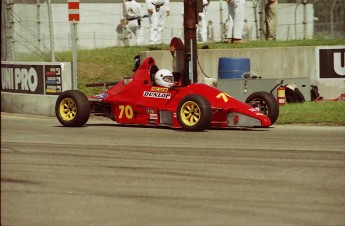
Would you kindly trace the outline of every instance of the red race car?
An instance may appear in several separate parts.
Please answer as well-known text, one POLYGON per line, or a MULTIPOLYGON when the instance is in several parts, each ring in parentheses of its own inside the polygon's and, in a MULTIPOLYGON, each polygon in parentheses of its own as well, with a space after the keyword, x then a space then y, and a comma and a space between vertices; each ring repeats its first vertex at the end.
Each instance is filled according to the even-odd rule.
POLYGON ((188 131, 201 131, 211 128, 238 127, 269 127, 276 121, 279 112, 279 108, 275 98, 271 93, 265 92, 257 92, 250 95, 244 103, 221 91, 211 86, 204 84, 193 83, 183 86, 180 81, 180 74, 176 73, 172 73, 164 69, 159 70, 152 57, 147 57, 135 71, 131 77, 112 84, 113 86, 102 93, 88 97, 82 92, 75 90, 71 90, 65 91, 59 95, 55 108, 56 115, 59 121, 63 126, 72 127, 80 127, 85 125, 89 118, 90 114, 107 117, 121 124, 125 124, 162 126, 168 126, 174 128, 182 128, 188 131))

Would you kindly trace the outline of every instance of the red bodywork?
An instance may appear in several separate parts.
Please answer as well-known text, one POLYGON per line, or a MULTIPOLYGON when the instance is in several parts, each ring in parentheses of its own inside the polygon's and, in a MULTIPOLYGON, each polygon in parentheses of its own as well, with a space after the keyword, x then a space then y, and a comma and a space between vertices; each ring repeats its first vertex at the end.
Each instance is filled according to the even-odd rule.
POLYGON ((192 94, 198 94, 206 98, 211 105, 212 111, 211 127, 230 127, 234 126, 265 127, 269 127, 271 123, 270 119, 265 115, 251 106, 238 100, 223 92, 211 86, 204 84, 191 84, 187 86, 178 86, 179 81, 175 81, 175 86, 171 89, 153 85, 150 74, 150 69, 155 63, 154 59, 150 57, 144 60, 140 66, 134 73, 130 79, 125 79, 119 82, 101 94, 88 97, 91 107, 91 113, 104 115, 114 120, 119 123, 126 124, 155 125, 168 125, 174 128, 182 128, 177 118, 177 107, 183 97, 192 94))

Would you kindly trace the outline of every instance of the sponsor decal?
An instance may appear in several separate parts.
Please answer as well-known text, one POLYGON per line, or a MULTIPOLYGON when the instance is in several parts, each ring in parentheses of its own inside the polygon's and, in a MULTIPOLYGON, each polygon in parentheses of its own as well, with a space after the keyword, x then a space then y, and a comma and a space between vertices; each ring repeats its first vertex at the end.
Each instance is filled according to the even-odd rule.
POLYGON ((164 92, 168 92, 168 88, 164 87, 153 87, 152 86, 151 91, 164 92))
POLYGON ((104 93, 100 94, 95 95, 95 97, 101 99, 109 97, 108 96, 108 94, 104 93))
POLYGON ((62 85, 61 70, 61 66, 59 65, 46 65, 44 70, 45 72, 45 76, 46 94, 60 94, 62 91, 62 85))
POLYGON ((46 85, 46 94, 57 94, 61 93, 62 89, 61 91, 61 86, 52 86, 46 85))
POLYGON ((153 119, 149 119, 148 122, 148 124, 155 124, 155 120, 153 119))
POLYGON ((43 68, 43 65, 21 65, 5 64, 1 64, 1 91, 16 93, 37 94, 44 94, 43 68))
POLYGON ((146 111, 147 114, 154 114, 155 113, 154 109, 150 108, 147 108, 146 111))
POLYGON ((169 99, 171 98, 171 94, 169 93, 154 92, 144 91, 143 96, 144 97, 156 98, 165 99, 169 99))
POLYGON ((149 119, 154 119, 154 120, 158 119, 158 115, 156 114, 150 114, 149 117, 149 119))
POLYGON ((336 48, 328 47, 330 48, 321 47, 317 49, 317 62, 316 62, 319 67, 318 70, 319 78, 322 79, 345 79, 345 48, 336 48))

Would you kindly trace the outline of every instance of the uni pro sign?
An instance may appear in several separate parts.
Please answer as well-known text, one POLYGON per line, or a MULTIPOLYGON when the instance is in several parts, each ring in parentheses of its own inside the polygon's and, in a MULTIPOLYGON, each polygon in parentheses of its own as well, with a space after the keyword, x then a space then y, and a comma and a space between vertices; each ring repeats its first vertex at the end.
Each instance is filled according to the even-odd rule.
POLYGON ((344 46, 342 47, 320 47, 316 48, 317 53, 316 51, 317 60, 316 65, 318 65, 317 70, 318 74, 318 78, 323 79, 345 79, 345 48, 344 46))
POLYGON ((21 64, 13 64, 1 63, 1 91, 14 93, 35 94, 57 94, 61 93, 61 65, 43 65, 21 64))
POLYGON ((43 75, 42 65, 21 65, 1 64, 1 91, 4 91, 16 93, 39 94, 44 94, 43 75))

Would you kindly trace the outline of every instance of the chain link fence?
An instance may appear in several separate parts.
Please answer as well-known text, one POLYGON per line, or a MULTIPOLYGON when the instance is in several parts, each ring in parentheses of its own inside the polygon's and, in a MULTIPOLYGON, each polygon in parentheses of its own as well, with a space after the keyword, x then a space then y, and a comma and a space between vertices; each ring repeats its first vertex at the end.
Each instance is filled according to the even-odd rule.
POLYGON ((344 38, 345 36, 345 0, 329 0, 325 1, 313 0, 309 0, 308 3, 313 4, 315 13, 314 14, 314 34, 313 38, 325 39, 344 38))
MULTIPOLYGON (((25 55, 32 55, 44 61, 54 61, 56 57, 51 55, 55 51, 71 51, 71 34, 70 25, 68 21, 67 1, 57 0, 50 2, 50 0, 2 0, 1 49, 1 60, 14 61, 20 59, 25 55)), ((278 6, 278 29, 277 40, 318 39, 332 39, 345 37, 345 0, 280 0, 278 6)), ((121 0, 104 0, 94 3, 90 0, 85 0, 80 3, 81 20, 78 26, 78 48, 101 48, 105 47, 123 45, 119 40, 116 28, 122 18, 122 11, 121 0)), ((165 43, 169 43, 172 37, 183 37, 183 0, 178 0, 170 2, 171 14, 167 20, 163 38, 165 43)), ((262 5, 264 0, 246 0, 246 15, 251 31, 248 39, 253 40, 262 39, 261 26, 263 15, 262 5)), ((208 10, 208 19, 213 21, 215 32, 215 41, 222 41, 224 34, 223 28, 227 18, 227 8, 225 0, 211 1, 208 10)), ((144 19, 145 38, 148 38, 148 20, 144 19)), ((134 38, 131 38, 130 46, 134 43, 134 38)), ((139 1, 146 8, 144 0, 139 1)))
POLYGON ((3 0, 2 3, 1 47, 1 60, 16 60, 23 53, 35 55, 38 57, 47 61, 51 56, 52 48, 54 42, 51 38, 52 31, 50 30, 52 26, 50 15, 51 12, 49 2, 41 0, 16 1, 9 0, 3 0))

